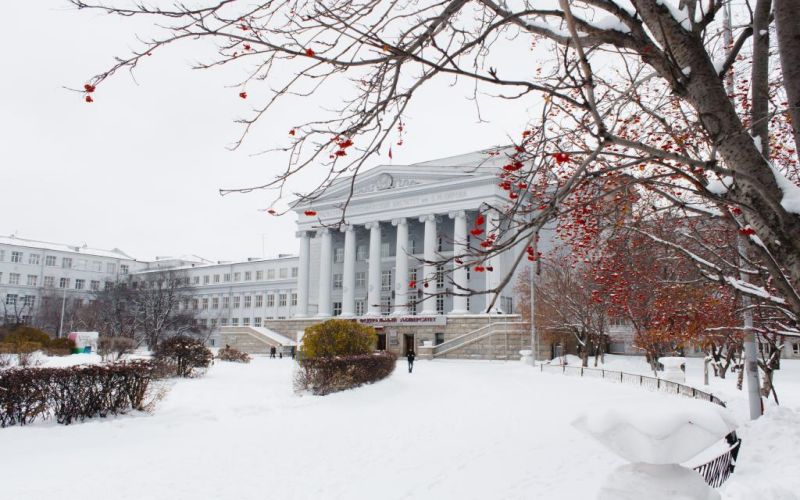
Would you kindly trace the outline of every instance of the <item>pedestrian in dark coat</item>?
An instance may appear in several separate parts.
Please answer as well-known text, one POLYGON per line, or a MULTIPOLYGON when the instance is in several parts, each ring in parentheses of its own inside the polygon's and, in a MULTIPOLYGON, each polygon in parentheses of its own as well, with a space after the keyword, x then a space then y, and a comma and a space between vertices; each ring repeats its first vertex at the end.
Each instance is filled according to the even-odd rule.
POLYGON ((270 358, 275 358, 276 356, 276 349, 273 345, 270 349, 270 358))
POLYGON ((407 352, 408 368, 409 373, 412 373, 414 360, 415 358, 415 354, 413 350, 410 350, 407 352))

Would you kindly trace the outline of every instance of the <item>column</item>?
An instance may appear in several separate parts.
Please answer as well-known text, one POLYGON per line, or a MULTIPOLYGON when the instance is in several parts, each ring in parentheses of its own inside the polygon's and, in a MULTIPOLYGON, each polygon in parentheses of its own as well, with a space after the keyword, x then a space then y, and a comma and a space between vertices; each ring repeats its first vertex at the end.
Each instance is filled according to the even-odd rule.
POLYGON ((466 293, 465 289, 468 287, 467 278, 467 271, 463 264, 455 262, 456 259, 461 260, 465 263, 464 259, 468 252, 467 245, 467 230, 466 213, 463 211, 450 212, 449 216, 454 219, 454 247, 453 254, 454 258, 452 278, 453 284, 453 308, 450 313, 455 315, 468 313, 466 295, 457 295, 466 293))
POLYGON ((355 273, 356 251, 356 239, 355 228, 351 225, 341 226, 340 230, 345 234, 344 247, 343 280, 342 288, 343 286, 342 317, 353 317, 355 314, 355 273))
POLYGON ((368 294, 367 315, 376 316, 380 316, 381 288, 381 234, 380 223, 376 221, 368 223, 364 226, 370 230, 370 238, 368 264, 368 294))
POLYGON ((408 314, 408 295, 409 285, 408 280, 409 276, 408 265, 408 226, 405 217, 399 219, 395 219, 391 222, 396 228, 396 251, 395 274, 395 306, 393 312, 396 315, 404 315, 408 314))
POLYGON ((295 313, 295 317, 308 317, 309 270, 310 242, 308 231, 300 231, 295 234, 300 240, 298 278, 298 301, 295 313))
POLYGON ((331 290, 332 268, 332 239, 330 231, 326 228, 318 229, 318 236, 320 240, 320 259, 318 305, 318 310, 317 317, 331 317, 331 290))
POLYGON ((428 284, 427 288, 423 286, 423 308, 421 314, 426 315, 433 315, 437 314, 436 299, 433 295, 436 291, 436 254, 437 246, 436 219, 435 215, 427 215, 419 218, 420 222, 424 222, 424 253, 423 278, 424 282, 428 284))
MULTIPOLYGON (((503 273, 500 256, 495 254, 485 262, 486 272, 486 289, 493 289, 499 286, 503 273)), ((500 226, 499 214, 495 209, 490 209, 485 212, 486 222, 486 236, 493 234, 497 235, 495 241, 499 243, 500 235, 500 226)), ((495 302, 492 308, 489 312, 491 314, 497 314, 503 312, 500 297, 501 295, 498 291, 495 302)), ((495 295, 490 295, 485 295, 487 305, 491 300, 495 299, 495 295)))

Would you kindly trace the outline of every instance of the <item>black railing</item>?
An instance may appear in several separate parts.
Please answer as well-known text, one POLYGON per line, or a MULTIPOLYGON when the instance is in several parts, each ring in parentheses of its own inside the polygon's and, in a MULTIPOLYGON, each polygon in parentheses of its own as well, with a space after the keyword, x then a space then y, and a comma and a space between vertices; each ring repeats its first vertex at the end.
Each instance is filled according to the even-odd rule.
MULTIPOLYGON (((679 383, 649 376, 609 370, 575 366, 540 364, 540 372, 559 372, 565 375, 577 376, 589 378, 597 378, 622 384, 637 385, 653 391, 680 395, 713 403, 726 408, 726 404, 722 400, 710 393, 679 383)), ((729 448, 723 453, 710 461, 694 468, 704 479, 708 485, 716 488, 722 485, 734 471, 742 440, 733 431, 725 437, 729 448)))

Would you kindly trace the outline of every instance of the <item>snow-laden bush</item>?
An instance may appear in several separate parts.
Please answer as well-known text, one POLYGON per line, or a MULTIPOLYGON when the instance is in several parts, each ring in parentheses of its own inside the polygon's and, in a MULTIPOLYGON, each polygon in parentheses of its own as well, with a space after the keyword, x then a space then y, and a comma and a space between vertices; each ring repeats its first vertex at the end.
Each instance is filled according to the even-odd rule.
POLYGON ((96 365, 80 365, 62 368, 12 368, 0 372, 0 427, 28 424, 36 420, 54 418, 58 423, 69 424, 77 420, 121 414, 131 410, 149 410, 161 394, 151 389, 151 382, 156 378, 155 365, 152 361, 141 360, 132 362, 96 365))
POLYGON ((228 346, 224 348, 219 350, 217 354, 217 359, 224 361, 247 363, 251 362, 251 358, 249 354, 228 346))
POLYGON ((388 352, 383 351, 371 353, 347 356, 303 358, 299 361, 299 369, 295 377, 295 390, 307 390, 317 395, 324 395, 348 389, 375 382, 387 377, 393 372, 396 364, 396 356, 388 352))
POLYGON ((154 358, 166 369, 171 366, 174 370, 172 375, 183 377, 190 377, 203 374, 213 361, 213 354, 201 341, 191 337, 185 336, 175 336, 161 342, 156 349, 154 353, 154 358))
POLYGON ((317 358, 339 356, 346 356, 366 354, 373 351, 377 342, 377 338, 374 328, 350 320, 333 319, 313 325, 305 329, 301 351, 301 358, 317 358))

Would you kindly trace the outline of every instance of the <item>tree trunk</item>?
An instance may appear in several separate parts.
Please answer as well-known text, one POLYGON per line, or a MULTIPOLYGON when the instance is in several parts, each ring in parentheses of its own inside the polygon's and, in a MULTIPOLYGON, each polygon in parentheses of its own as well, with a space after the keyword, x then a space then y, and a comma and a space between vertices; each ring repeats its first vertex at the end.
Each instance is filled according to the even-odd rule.
POLYGON ((788 109, 793 128, 796 151, 800 151, 800 23, 797 16, 800 12, 800 0, 774 0, 774 10, 778 47, 782 68, 783 84, 788 100, 788 109))

